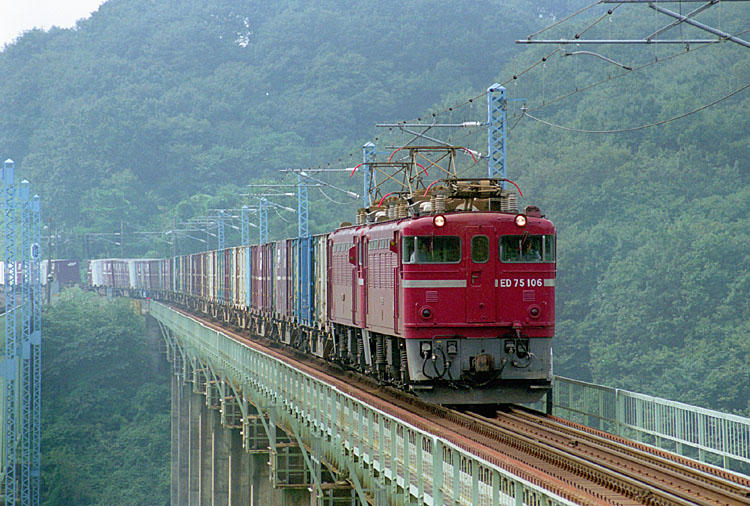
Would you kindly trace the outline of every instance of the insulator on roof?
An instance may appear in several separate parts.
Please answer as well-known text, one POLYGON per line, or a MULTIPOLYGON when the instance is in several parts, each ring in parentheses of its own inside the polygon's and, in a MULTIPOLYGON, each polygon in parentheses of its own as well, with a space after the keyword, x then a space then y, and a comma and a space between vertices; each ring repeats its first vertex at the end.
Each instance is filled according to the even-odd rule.
POLYGON ((507 198, 509 207, 508 211, 514 213, 518 212, 517 194, 510 192, 507 198))
POLYGON ((443 195, 436 195, 434 204, 433 209, 435 213, 444 213, 446 210, 446 197, 443 195))

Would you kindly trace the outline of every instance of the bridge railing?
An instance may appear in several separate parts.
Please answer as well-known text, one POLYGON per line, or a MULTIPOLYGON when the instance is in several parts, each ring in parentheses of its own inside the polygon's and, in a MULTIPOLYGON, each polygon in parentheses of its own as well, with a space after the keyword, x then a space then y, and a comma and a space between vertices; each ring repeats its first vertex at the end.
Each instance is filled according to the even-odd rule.
POLYGON ((747 474, 750 469, 750 419, 651 396, 556 376, 554 380, 552 395, 552 414, 573 421, 659 447, 692 458, 747 474))
MULTIPOLYGON (((291 432, 301 445, 314 451, 314 461, 324 460, 339 470, 347 470, 356 490, 373 498, 375 504, 413 504, 438 505, 573 506, 573 503, 513 474, 454 445, 344 393, 336 388, 256 349, 231 339, 193 319, 184 316, 161 304, 151 302, 150 313, 168 329, 186 353, 195 354, 219 376, 231 383, 259 410, 265 410, 275 424, 291 432)), ((321 487, 321 483, 311 483, 311 490, 321 487)))

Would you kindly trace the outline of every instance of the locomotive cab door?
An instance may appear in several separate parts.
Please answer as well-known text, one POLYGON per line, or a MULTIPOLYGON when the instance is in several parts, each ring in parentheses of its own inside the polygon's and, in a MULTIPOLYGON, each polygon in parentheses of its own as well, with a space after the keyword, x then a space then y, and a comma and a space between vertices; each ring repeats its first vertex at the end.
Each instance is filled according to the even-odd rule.
POLYGON ((359 275, 357 280, 359 296, 358 305, 358 320, 356 323, 363 328, 367 327, 368 300, 368 248, 369 238, 366 236, 359 237, 358 262, 359 275))
POLYGON ((466 241, 469 251, 466 260, 467 286, 466 294, 467 308, 467 322, 472 323, 494 322, 496 318, 494 281, 495 277, 495 264, 491 251, 494 236, 492 227, 484 226, 471 226, 467 229, 466 241))

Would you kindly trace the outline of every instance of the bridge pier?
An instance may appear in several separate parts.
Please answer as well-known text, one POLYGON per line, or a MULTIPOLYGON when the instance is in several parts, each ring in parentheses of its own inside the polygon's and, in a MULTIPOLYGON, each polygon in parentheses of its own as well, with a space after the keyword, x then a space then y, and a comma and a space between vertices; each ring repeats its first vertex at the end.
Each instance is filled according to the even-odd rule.
MULTIPOLYGON (((205 423, 205 418, 207 415, 207 410, 201 396, 191 391, 189 393, 189 441, 189 461, 188 484, 188 506, 196 506, 200 505, 201 477, 201 448, 204 446, 201 428, 205 423)), ((190 390, 188 384, 182 387, 190 390)))
POLYGON ((230 442, 229 465, 230 472, 229 479, 229 504, 249 505, 251 502, 251 472, 250 455, 244 451, 242 440, 242 436, 240 430, 234 429, 230 431, 230 442))
POLYGON ((268 460, 268 454, 255 454, 251 456, 253 464, 251 499, 250 505, 255 506, 267 506, 271 505, 288 506, 307 506, 311 504, 310 499, 310 494, 307 490, 299 489, 293 489, 275 488, 271 479, 271 469, 268 460))
POLYGON ((190 419, 189 400, 185 393, 185 389, 180 376, 175 374, 172 378, 171 384, 172 388, 171 409, 171 433, 172 437, 171 448, 171 504, 188 504, 187 495, 189 481, 188 477, 189 461, 189 440, 188 423, 190 419))
POLYGON ((178 393, 179 397, 178 401, 179 409, 178 432, 178 475, 179 479, 178 498, 179 504, 183 504, 187 505, 189 502, 189 497, 190 443, 190 398, 191 394, 189 388, 181 382, 178 393))
POLYGON ((179 481, 178 474, 179 466, 178 451, 179 447, 178 440, 179 416, 179 410, 178 379, 176 375, 171 375, 171 429, 171 457, 170 461, 171 467, 171 478, 170 501, 172 505, 178 504, 177 490, 179 489, 179 481))
POLYGON ((210 505, 212 500, 212 480, 211 476, 212 470, 212 431, 210 427, 208 410, 204 398, 198 394, 194 394, 200 404, 200 445, 197 465, 199 466, 198 475, 198 501, 195 505, 210 505))
POLYGON ((301 506, 331 504, 343 506, 361 504, 349 482, 325 468, 321 468, 320 443, 304 450, 298 435, 288 432, 277 421, 278 406, 264 405, 251 395, 247 397, 225 379, 216 375, 210 366, 185 353, 184 349, 175 346, 168 331, 162 328, 167 344, 167 357, 173 367, 171 411, 172 432, 171 501, 172 506, 301 506))
POLYGON ((210 410, 209 415, 209 426, 212 430, 212 502, 211 506, 228 506, 229 490, 229 450, 228 437, 227 432, 230 430, 222 427, 219 413, 214 410, 210 410))
MULTIPOLYGON (((292 476, 295 482, 300 482, 299 463, 289 456, 295 446, 281 435, 277 455, 284 455, 283 464, 272 471, 269 454, 269 440, 260 420, 264 415, 258 413, 234 419, 226 413, 229 403, 219 402, 223 386, 200 377, 205 372, 188 363, 184 363, 172 354, 174 373, 171 377, 171 505, 176 506, 262 506, 277 505, 294 506, 311 504, 308 479, 298 483, 289 483, 292 476)), ((274 432, 281 432, 272 425, 274 432)))

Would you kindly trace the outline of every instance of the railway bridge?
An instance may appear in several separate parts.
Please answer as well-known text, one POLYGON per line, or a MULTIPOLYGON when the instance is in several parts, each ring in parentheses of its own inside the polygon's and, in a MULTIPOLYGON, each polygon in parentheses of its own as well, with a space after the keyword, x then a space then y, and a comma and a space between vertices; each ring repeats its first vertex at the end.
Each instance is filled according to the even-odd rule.
MULTIPOLYGON (((548 506, 588 503, 544 488, 526 468, 488 457, 471 444, 470 437, 449 438, 380 404, 375 396, 367 400, 277 357, 273 351, 234 337, 216 327, 154 301, 141 301, 141 310, 147 317, 149 331, 165 343, 167 357, 172 365, 172 505, 294 505, 301 504, 344 505, 356 504, 391 505, 521 505, 548 506)), ((556 377, 555 388, 545 407, 557 416, 723 467, 747 471, 750 466, 750 420, 638 394, 556 377)))

